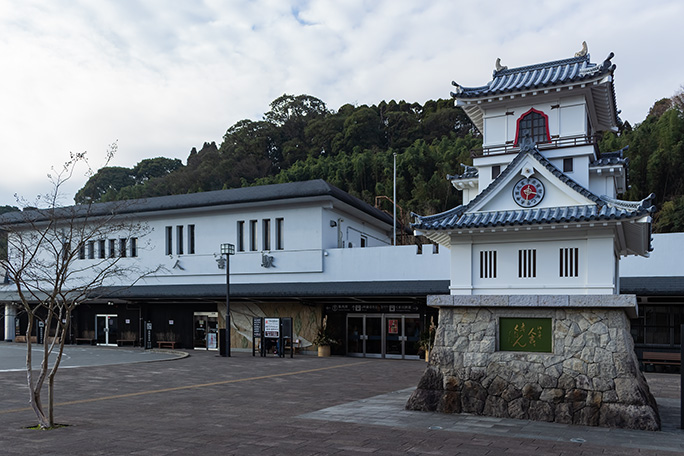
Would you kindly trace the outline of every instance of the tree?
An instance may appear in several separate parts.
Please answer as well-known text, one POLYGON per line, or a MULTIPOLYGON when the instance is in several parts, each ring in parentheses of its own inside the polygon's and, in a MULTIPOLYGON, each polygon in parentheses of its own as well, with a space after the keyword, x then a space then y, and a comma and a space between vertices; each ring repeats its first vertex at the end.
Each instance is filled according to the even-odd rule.
MULTIPOLYGON (((127 246, 134 246, 135 250, 144 248, 140 242, 149 232, 147 226, 124 215, 132 202, 122 202, 78 205, 66 207, 60 205, 62 187, 72 176, 77 166, 86 163, 85 153, 73 154, 63 168, 50 176, 51 191, 40 197, 31 207, 20 212, 10 212, 0 216, 0 227, 7 242, 7 253, 0 261, 0 266, 6 268, 11 285, 6 288, 14 288, 16 295, 11 298, 28 315, 26 368, 31 406, 37 416, 39 428, 54 428, 54 381, 61 361, 73 311, 78 305, 101 296, 107 286, 124 283, 133 284, 151 272, 140 269, 137 259, 120 254, 84 261, 86 247, 105 239, 116 239, 124 252, 127 246), (42 356, 39 368, 34 369, 32 335, 36 321, 43 331, 42 356), (41 397, 41 391, 47 379, 48 402, 46 410, 41 397), (56 357, 51 367, 48 361, 53 352, 56 357)), ((24 201, 18 200, 25 207, 30 207, 24 201)))

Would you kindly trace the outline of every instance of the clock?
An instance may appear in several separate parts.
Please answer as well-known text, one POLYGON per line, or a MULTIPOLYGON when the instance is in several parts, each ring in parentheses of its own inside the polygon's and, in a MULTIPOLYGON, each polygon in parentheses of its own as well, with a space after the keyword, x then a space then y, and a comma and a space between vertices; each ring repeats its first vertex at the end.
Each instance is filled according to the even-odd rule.
POLYGON ((533 207, 539 204, 543 198, 545 190, 544 186, 540 180, 533 177, 520 179, 514 186, 512 194, 513 198, 518 205, 525 208, 533 207))

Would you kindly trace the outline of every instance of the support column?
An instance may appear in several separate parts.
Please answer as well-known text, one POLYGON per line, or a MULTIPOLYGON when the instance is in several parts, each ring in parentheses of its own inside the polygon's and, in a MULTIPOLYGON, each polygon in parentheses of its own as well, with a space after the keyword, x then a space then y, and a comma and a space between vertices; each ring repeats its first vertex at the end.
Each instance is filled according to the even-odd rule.
POLYGON ((5 341, 10 342, 14 340, 15 336, 15 326, 16 310, 16 306, 10 303, 5 303, 5 341))

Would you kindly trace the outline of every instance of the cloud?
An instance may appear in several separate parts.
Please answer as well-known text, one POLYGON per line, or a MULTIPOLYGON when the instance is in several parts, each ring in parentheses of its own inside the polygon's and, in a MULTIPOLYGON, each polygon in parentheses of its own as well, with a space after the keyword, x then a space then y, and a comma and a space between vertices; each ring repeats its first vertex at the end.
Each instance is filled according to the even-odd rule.
MULTIPOLYGON (((345 103, 372 104, 391 99, 422 102, 449 96, 451 79, 465 85, 479 85, 489 81, 497 56, 509 67, 572 56, 586 39, 593 61, 602 61, 610 51, 615 51, 617 97, 623 118, 633 123, 641 121, 655 100, 671 95, 684 81, 677 47, 684 37, 679 22, 684 12, 681 2, 663 1, 652 6, 635 0, 621 2, 618 8, 611 2, 473 2, 451 1, 417 2, 405 0, 324 2, 271 0, 226 2, 213 0, 191 2, 162 0, 133 2, 107 1, 0 2, 0 56, 5 70, 0 75, 0 145, 5 157, 0 189, 0 204, 12 204, 14 191, 29 197, 49 187, 44 174, 67 159, 69 151, 88 151, 96 166, 110 143, 118 139, 120 148, 113 165, 130 167, 145 158, 160 156, 186 159, 190 149, 208 141, 220 142, 225 131, 240 118, 260 119, 271 101, 284 93, 315 95, 335 110, 345 103)), ((80 174, 67 189, 72 194, 86 182, 80 174)))

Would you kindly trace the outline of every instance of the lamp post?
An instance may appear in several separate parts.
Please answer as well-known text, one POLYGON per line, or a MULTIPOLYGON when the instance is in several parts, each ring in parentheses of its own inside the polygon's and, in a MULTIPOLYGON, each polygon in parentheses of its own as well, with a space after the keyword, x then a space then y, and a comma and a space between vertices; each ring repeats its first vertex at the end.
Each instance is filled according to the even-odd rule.
POLYGON ((235 254, 235 245, 228 243, 220 244, 220 254, 226 256, 226 329, 219 329, 220 349, 220 355, 225 357, 226 356, 230 357, 231 353, 230 330, 231 326, 230 319, 230 271, 229 260, 230 256, 235 254))

